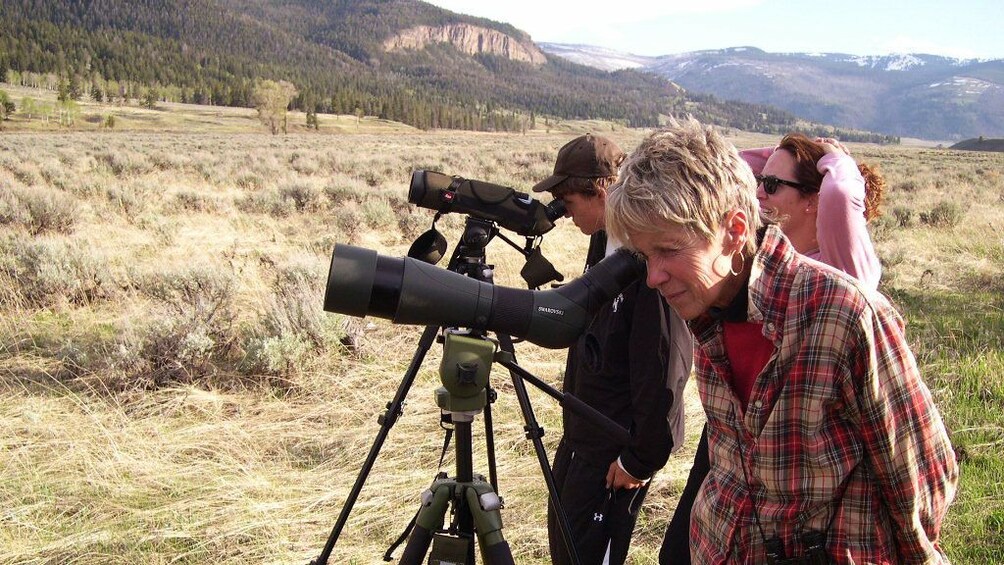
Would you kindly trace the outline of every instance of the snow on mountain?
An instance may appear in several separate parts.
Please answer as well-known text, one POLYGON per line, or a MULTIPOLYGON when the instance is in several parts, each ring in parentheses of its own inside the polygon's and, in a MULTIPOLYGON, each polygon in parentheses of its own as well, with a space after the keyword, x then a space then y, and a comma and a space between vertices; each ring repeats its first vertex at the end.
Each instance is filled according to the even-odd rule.
POLYGON ((958 139, 983 135, 1004 135, 1004 60, 961 59, 925 54, 901 54, 866 56, 835 53, 770 53, 748 46, 673 54, 655 57, 639 56, 591 46, 543 43, 539 46, 546 53, 605 70, 631 68, 658 74, 691 91, 714 95, 721 98, 775 106, 812 121, 897 135, 935 139, 958 139))
POLYGON ((640 68, 648 65, 652 57, 639 56, 594 46, 545 43, 539 43, 540 48, 547 53, 555 55, 579 64, 596 68, 607 71, 640 68))

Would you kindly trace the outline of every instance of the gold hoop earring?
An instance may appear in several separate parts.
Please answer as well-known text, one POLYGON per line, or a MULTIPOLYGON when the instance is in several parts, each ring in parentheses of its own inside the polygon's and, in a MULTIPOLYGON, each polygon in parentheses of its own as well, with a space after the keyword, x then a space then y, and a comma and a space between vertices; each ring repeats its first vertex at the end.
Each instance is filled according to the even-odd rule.
POLYGON ((740 251, 739 253, 740 261, 740 266, 737 272, 734 267, 734 257, 736 253, 733 253, 730 257, 730 274, 734 276, 739 276, 744 271, 745 267, 745 257, 740 251))

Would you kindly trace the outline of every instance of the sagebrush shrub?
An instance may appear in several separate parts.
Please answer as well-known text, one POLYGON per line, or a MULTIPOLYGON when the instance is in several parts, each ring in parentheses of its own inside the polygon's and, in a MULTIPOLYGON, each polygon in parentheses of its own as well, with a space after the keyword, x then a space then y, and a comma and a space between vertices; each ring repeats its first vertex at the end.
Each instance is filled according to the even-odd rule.
POLYGON ((359 179, 352 177, 342 176, 341 175, 329 180, 327 185, 323 188, 324 193, 332 205, 336 206, 340 206, 348 202, 360 202, 364 199, 366 195, 372 192, 372 188, 359 179))
POLYGON ((896 207, 892 209, 892 214, 896 221, 899 227, 909 227, 913 225, 914 221, 914 210, 906 207, 896 207))
POLYGON ((273 376, 291 377, 297 374, 302 366, 310 350, 309 343, 300 336, 294 335, 285 335, 281 336, 270 336, 251 338, 245 347, 246 353, 245 357, 240 364, 241 371, 248 375, 259 374, 273 376))
POLYGON ((868 221, 868 230, 873 241, 877 242, 889 239, 895 232, 899 226, 896 220, 886 215, 868 221))
POLYGON ((11 160, 3 164, 17 181, 26 186, 35 186, 41 183, 41 177, 36 164, 28 162, 19 162, 11 160))
POLYGON ((332 316, 324 311, 322 305, 324 282, 321 273, 315 271, 315 266, 290 265, 271 269, 268 274, 270 281, 270 295, 264 307, 262 326, 265 333, 272 336, 283 335, 295 335, 303 337, 314 348, 321 350, 328 348, 331 344, 337 341, 337 331, 332 316))
POLYGON ((76 182, 76 175, 57 159, 53 159, 40 165, 40 173, 45 182, 54 187, 60 190, 67 191, 72 191, 73 186, 76 182))
POLYGON ((144 174, 153 170, 154 166, 147 158, 144 154, 127 151, 110 151, 98 152, 94 157, 99 164, 105 167, 114 175, 118 177, 134 176, 144 174))
POLYGON ((211 267, 194 267, 183 270, 151 274, 140 278, 137 285, 143 294, 158 301, 164 308, 183 319, 214 328, 216 333, 225 333, 236 317, 234 310, 234 289, 236 282, 231 274, 211 267))
POLYGON ((75 378, 103 368, 103 367, 94 366, 98 358, 93 352, 77 343, 73 342, 66 342, 56 351, 56 359, 60 362, 61 376, 68 378, 75 378))
POLYGON ((79 212, 76 199, 65 193, 54 189, 38 187, 29 189, 1 187, 0 192, 0 224, 22 225, 31 235, 38 235, 48 232, 53 232, 66 234, 72 232, 79 218, 79 212))
POLYGON ((127 189, 120 185, 116 185, 106 189, 106 199, 112 207, 128 217, 134 217, 143 211, 146 207, 146 193, 142 191, 134 189, 127 189))
POLYGON ((320 166, 316 159, 312 156, 298 154, 294 154, 290 160, 290 167, 297 172, 303 175, 310 176, 316 175, 320 169, 320 166))
POLYGON ((372 228, 380 229, 396 225, 396 215, 390 204, 385 199, 379 198, 369 198, 364 201, 362 205, 362 214, 365 219, 366 225, 372 228))
POLYGON ((401 206, 393 208, 397 217, 397 226, 403 238, 413 240, 430 227, 432 216, 424 211, 412 206, 401 206))
POLYGON ((236 282, 231 273, 206 267, 199 267, 186 270, 143 276, 138 285, 141 292, 157 303, 151 314, 151 321, 141 333, 142 337, 138 346, 141 356, 149 366, 149 379, 156 385, 176 381, 187 382, 216 372, 219 365, 227 362, 238 341, 236 325, 237 314, 234 295, 236 282))
POLYGON ((332 205, 337 207, 345 202, 354 202, 357 198, 357 193, 349 186, 345 184, 333 182, 324 187, 324 193, 332 205))
POLYGON ((148 153, 148 157, 153 167, 161 171, 170 171, 168 170, 183 171, 190 163, 191 159, 185 152, 180 152, 160 151, 162 152, 152 152, 148 153))
POLYGON ((366 171, 363 175, 362 180, 370 187, 376 187, 380 186, 383 180, 381 176, 376 173, 372 171, 366 171))
POLYGON ((143 333, 143 339, 140 349, 140 355, 147 363, 148 373, 135 376, 154 386, 159 386, 176 382, 190 383, 199 378, 213 373, 212 357, 217 344, 205 330, 194 323, 170 318, 157 318, 143 333))
POLYGON ((239 367, 244 373, 288 377, 295 375, 304 365, 308 355, 326 351, 339 342, 340 326, 337 317, 327 313, 322 309, 323 283, 322 277, 313 266, 296 265, 276 266, 270 261, 265 261, 273 267, 267 269, 265 276, 270 282, 270 292, 263 305, 259 328, 245 340, 243 347, 246 353, 239 367))
POLYGON ((13 280, 18 282, 17 291, 27 306, 37 308, 49 307, 64 301, 74 304, 85 304, 111 296, 114 292, 107 264, 96 257, 86 244, 42 241, 26 241, 15 238, 0 243, 0 269, 13 280))
POLYGON ((290 201, 297 212, 302 212, 315 211, 318 206, 320 190, 314 186, 306 182, 300 181, 295 181, 280 187, 279 192, 280 197, 284 200, 290 201))
POLYGON ((175 194, 174 201, 176 206, 175 213, 194 212, 201 213, 214 212, 220 209, 220 202, 215 198, 202 192, 198 192, 193 190, 184 190, 175 194))
POLYGON ((249 172, 238 175, 234 181, 234 184, 238 187, 244 190, 259 190, 263 188, 265 183, 262 175, 252 172, 249 172))
POLYGON ((295 204, 292 199, 283 198, 276 190, 261 190, 242 196, 235 201, 236 208, 243 212, 253 214, 264 214, 279 218, 287 217, 295 212, 295 204))
POLYGON ((22 204, 15 191, 6 185, 0 185, 0 224, 9 225, 26 225, 29 220, 28 211, 22 204))
POLYGON ((921 222, 927 225, 940 228, 953 227, 959 224, 962 220, 965 214, 964 210, 959 204, 949 201, 941 201, 934 206, 929 212, 921 212, 920 217, 921 222))
POLYGON ((22 195, 21 200, 28 210, 30 217, 29 231, 35 235, 51 231, 64 234, 72 232, 79 218, 79 211, 76 199, 59 190, 47 189, 33 189, 22 195))
POLYGON ((344 236, 344 240, 351 241, 361 231, 366 228, 366 218, 359 206, 351 202, 350 205, 346 205, 336 208, 332 211, 335 226, 340 234, 344 236))

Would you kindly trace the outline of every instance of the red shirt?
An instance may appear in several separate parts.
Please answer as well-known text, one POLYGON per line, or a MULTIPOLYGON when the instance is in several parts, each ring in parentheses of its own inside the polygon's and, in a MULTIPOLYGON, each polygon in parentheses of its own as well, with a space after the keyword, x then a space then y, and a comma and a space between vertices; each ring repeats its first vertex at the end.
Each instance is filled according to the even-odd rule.
POLYGON ((745 412, 754 382, 767 363, 774 352, 774 345, 763 336, 763 324, 748 322, 723 322, 725 350, 731 367, 731 384, 733 391, 739 399, 745 412))

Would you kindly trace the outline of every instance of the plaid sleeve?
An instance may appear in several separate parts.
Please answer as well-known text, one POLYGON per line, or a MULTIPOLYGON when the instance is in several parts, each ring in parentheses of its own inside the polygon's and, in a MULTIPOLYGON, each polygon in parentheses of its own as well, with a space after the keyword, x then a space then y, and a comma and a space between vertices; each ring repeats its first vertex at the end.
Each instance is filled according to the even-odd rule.
POLYGON ((942 521, 955 494, 959 471, 946 429, 926 385, 922 382, 916 362, 905 341, 903 321, 890 305, 874 302, 866 308, 858 322, 856 341, 848 358, 855 360, 851 374, 858 375, 861 381, 855 383, 861 420, 860 427, 865 451, 883 503, 890 516, 901 562, 925 562, 941 553, 937 545, 942 521))

